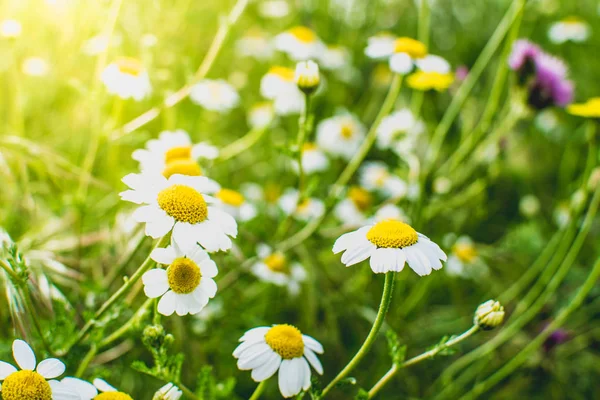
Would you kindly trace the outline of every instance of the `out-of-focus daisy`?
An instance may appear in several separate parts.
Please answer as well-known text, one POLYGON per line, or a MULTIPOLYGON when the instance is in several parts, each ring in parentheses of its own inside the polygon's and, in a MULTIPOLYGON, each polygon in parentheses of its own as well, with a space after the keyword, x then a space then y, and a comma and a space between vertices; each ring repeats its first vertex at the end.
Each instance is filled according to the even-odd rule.
POLYGON ((23 73, 30 76, 34 76, 38 77, 43 76, 48 74, 49 68, 48 63, 43 58, 39 57, 28 57, 23 61, 21 69, 23 73))
MULTIPOLYGON (((553 109, 546 109, 541 111, 536 115, 535 120, 535 125, 542 131, 546 133, 552 133, 556 129, 559 124, 559 119, 555 110, 553 109)), ((568 113, 568 107, 567 110, 568 113)))
POLYGON ((108 92, 116 95, 124 99, 132 98, 137 101, 141 100, 149 95, 151 91, 151 84, 147 73, 141 62, 137 59, 126 57, 121 57, 116 60, 107 66, 102 74, 102 80, 108 92))
POLYGON ((351 159, 363 141, 365 136, 365 128, 356 117, 350 114, 346 114, 331 117, 320 122, 317 127, 317 142, 318 146, 330 154, 341 157, 347 160, 351 159))
POLYGON ((247 57, 252 57, 259 60, 269 60, 273 55, 273 50, 274 50, 270 41, 264 33, 258 29, 251 29, 242 36, 236 43, 236 51, 240 56, 247 57))
POLYGON ((253 105, 248 112, 247 118, 248 124, 251 128, 263 128, 268 126, 273 120, 275 116, 275 112, 273 104, 270 102, 263 102, 253 105))
POLYGON ((261 84, 260 88, 262 96, 273 101, 276 114, 281 115, 298 114, 304 109, 304 95, 298 88, 294 79, 295 71, 290 68, 278 66, 274 66, 265 74, 261 80, 261 84))
POLYGON ((146 144, 146 149, 136 149, 132 154, 132 158, 136 160, 140 163, 140 169, 145 172, 150 172, 161 174, 167 178, 173 175, 177 174, 193 176, 198 176, 202 174, 201 169, 197 162, 198 159, 204 159, 211 160, 217 158, 219 153, 217 148, 206 143, 193 144, 188 133, 183 130, 177 130, 173 131, 164 131, 160 133, 158 138, 149 140, 146 144))
POLYGON ((423 58, 427 55, 427 47, 420 41, 407 37, 396 37, 387 33, 383 33, 369 38, 365 54, 371 58, 380 59, 385 59, 389 58, 389 66, 392 71, 399 74, 407 74, 412 70, 416 61, 423 58))
POLYGON ((420 70, 408 76, 407 81, 408 86, 416 90, 424 91, 433 90, 441 92, 447 90, 454 80, 454 75, 451 73, 427 72, 420 70))
POLYGON ((315 198, 306 198, 299 203, 299 194, 297 190, 293 189, 288 189, 280 198, 278 202, 280 207, 286 215, 293 215, 297 220, 306 221, 319 217, 324 213, 325 209, 324 203, 320 200, 315 198))
POLYGON ((389 219, 360 228, 354 232, 346 233, 337 239, 333 247, 333 253, 345 252, 340 260, 348 267, 369 258, 371 269, 376 273, 385 273, 391 271, 400 272, 406 263, 420 276, 429 275, 433 269, 438 270, 442 268, 441 260, 446 262, 447 256, 435 243, 425 236, 417 232, 409 225, 401 221, 389 219))
POLYGON ((0 361, 0 379, 2 382, 0 388, 0 393, 3 399, 8 400, 28 400, 32 399, 55 400, 72 400, 77 399, 77 393, 53 379, 63 374, 65 370, 65 365, 59 360, 55 358, 45 359, 38 364, 34 353, 30 346, 25 341, 17 339, 13 342, 12 349, 14 360, 21 370, 17 370, 14 366, 4 361, 0 361))
POLYGON ((457 239, 452 248, 450 256, 448 258, 445 271, 450 275, 459 276, 467 278, 471 278, 480 277, 486 273, 487 273, 487 267, 481 258, 474 242, 468 236, 462 236, 457 239))
POLYGON ((396 36, 388 32, 382 32, 369 38, 365 49, 365 53, 369 58, 376 59, 387 59, 393 52, 394 48, 394 44, 396 40, 396 36))
POLYGON ((83 53, 90 56, 94 56, 104 52, 108 49, 108 46, 115 47, 120 45, 122 41, 122 37, 119 35, 114 35, 110 37, 106 35, 100 34, 89 38, 84 44, 82 48, 83 53))
POLYGON ((432 188, 434 193, 439 194, 445 194, 449 193, 452 188, 452 183, 451 179, 445 176, 440 176, 435 178, 432 184, 432 188))
POLYGON ((600 118, 600 97, 595 97, 590 99, 583 103, 576 103, 572 104, 567 107, 567 112, 572 115, 588 118, 600 118))
POLYGON ((21 23, 17 20, 11 19, 7 19, 0 22, 0 36, 7 38, 16 38, 20 36, 22 32, 22 27, 21 23))
POLYGON ((354 227, 364 224, 367 219, 366 214, 373 202, 373 199, 370 193, 366 190, 357 186, 352 186, 348 191, 346 198, 336 205, 334 209, 334 214, 345 226, 354 227))
POLYGON ((381 122, 377 129, 377 146, 381 149, 391 149, 400 155, 412 152, 416 144, 416 138, 424 131, 424 124, 415 118, 412 112, 408 109, 401 109, 385 117, 381 122))
POLYGON ((159 389, 155 394, 152 400, 178 400, 182 397, 183 393, 177 386, 172 383, 168 383, 159 389))
POLYGON ((414 61, 418 69, 425 72, 436 72, 442 74, 447 74, 451 72, 451 67, 448 61, 442 57, 435 55, 430 54, 414 61))
POLYGON ((402 208, 394 204, 390 204, 388 203, 378 208, 371 220, 375 222, 379 222, 390 219, 397 220, 405 223, 410 224, 410 219, 402 208))
POLYGON ((587 40, 590 35, 590 29, 588 24, 583 20, 577 17, 569 17, 552 24, 548 32, 548 37, 550 41, 556 44, 561 44, 568 41, 579 42, 583 42, 587 40))
POLYGON ((241 191, 247 199, 256 203, 261 202, 265 203, 269 205, 276 205, 282 194, 282 189, 280 185, 272 182, 268 182, 262 185, 252 182, 248 182, 241 185, 241 191))
POLYGON ((150 33, 146 33, 142 35, 140 42, 143 47, 148 48, 154 47, 158 42, 158 39, 154 34, 150 33))
POLYGON ((79 397, 69 398, 71 400, 93 400, 134 400, 131 396, 123 392, 121 392, 104 380, 98 378, 94 379, 93 384, 77 378, 73 378, 69 377, 62 380, 61 383, 63 383, 67 386, 75 390, 79 395, 79 397))
POLYGON ((319 59, 325 47, 313 30, 303 26, 297 26, 277 35, 274 40, 274 43, 277 50, 284 52, 292 59, 296 61, 311 59, 319 59))
POLYGON ((406 182, 397 176, 390 173, 389 169, 385 163, 378 161, 372 161, 364 163, 360 170, 360 180, 361 186, 370 191, 376 191, 387 196, 394 198, 401 198, 405 196, 407 192, 407 186, 406 182))
MULTIPOLYGON (((329 160, 323 151, 319 149, 317 145, 309 142, 304 144, 302 150, 302 164, 304 173, 309 174, 322 171, 327 170, 329 166, 329 160)), ((297 170, 297 163, 294 163, 294 165, 297 170)))
POLYGON ((209 110, 216 111, 224 113, 229 111, 236 107, 239 103, 239 95, 233 86, 224 80, 219 80, 203 79, 191 88, 190 99, 195 103, 209 110))
POLYGON ((233 356, 238 360, 237 365, 240 370, 252 370, 251 376, 254 381, 261 382, 272 377, 279 369, 278 381, 281 394, 286 398, 292 397, 304 390, 308 390, 311 385, 311 365, 319 375, 323 374, 323 368, 316 354, 320 354, 324 352, 322 345, 312 337, 303 334, 294 326, 283 324, 270 327, 257 327, 246 332, 240 339, 241 344, 233 351, 233 356))
POLYGON ((257 208, 245 198, 240 192, 230 189, 221 188, 215 195, 215 196, 218 201, 216 204, 225 211, 239 221, 247 221, 253 219, 257 214, 257 208))
POLYGON ((347 48, 340 46, 326 46, 324 50, 320 56, 319 60, 319 64, 323 69, 328 70, 341 70, 347 68, 351 63, 351 57, 350 53, 347 48))
POLYGON ((282 287, 287 287, 288 292, 292 295, 297 295, 300 290, 300 285, 306 278, 306 272, 302 266, 296 262, 290 262, 285 255, 279 252, 274 252, 268 245, 262 244, 257 247, 257 255, 261 259, 252 266, 252 273, 262 280, 282 287))
POLYGON ((519 203, 519 210, 525 217, 531 218, 538 214, 541 208, 539 200, 535 195, 530 194, 522 197, 519 203))
POLYGON ((196 314, 216 295, 217 285, 213 279, 218 273, 217 266, 203 249, 196 245, 185 249, 178 246, 173 240, 171 245, 165 248, 157 248, 153 250, 150 256, 153 260, 160 264, 168 265, 167 269, 156 268, 148 271, 142 276, 145 294, 150 298, 160 298, 158 305, 158 313, 169 316, 175 312, 180 316, 188 314, 196 314))
POLYGON ((261 16, 268 18, 277 19, 285 17, 289 14, 289 4, 284 0, 268 0, 258 3, 258 10, 261 16))
POLYGON ((559 203, 553 213, 553 219, 557 226, 562 228, 566 226, 571 220, 572 216, 571 210, 568 202, 564 201, 559 203))
POLYGON ((171 176, 168 180, 160 175, 143 173, 124 176, 123 181, 131 189, 120 193, 121 199, 142 205, 132 214, 136 221, 146 223, 145 229, 146 235, 155 238, 161 237, 172 231, 172 237, 177 245, 184 249, 188 249, 198 243, 209 252, 231 249, 232 243, 230 237, 237 237, 237 225, 235 220, 232 216, 215 206, 216 199, 208 195, 217 192, 220 188, 217 183, 205 177, 176 175, 171 176))

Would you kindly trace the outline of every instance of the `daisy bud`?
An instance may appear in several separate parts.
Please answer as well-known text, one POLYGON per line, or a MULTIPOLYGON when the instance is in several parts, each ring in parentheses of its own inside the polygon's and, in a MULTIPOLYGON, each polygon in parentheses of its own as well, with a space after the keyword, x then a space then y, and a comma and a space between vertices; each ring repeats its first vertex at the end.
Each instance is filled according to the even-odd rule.
POLYGON ((500 325, 503 321, 505 313, 502 305, 497 301, 489 300, 479 305, 475 312, 474 320, 474 324, 478 325, 482 329, 486 330, 490 330, 500 325))
POLYGON ((319 69, 318 65, 314 61, 308 60, 310 61, 305 61, 299 62, 296 66, 295 74, 294 78, 298 88, 308 95, 314 92, 317 88, 320 82, 320 78, 319 69))
POLYGON ((180 399, 182 395, 182 391, 176 386, 172 383, 168 383, 158 390, 153 397, 153 400, 176 400, 180 399))

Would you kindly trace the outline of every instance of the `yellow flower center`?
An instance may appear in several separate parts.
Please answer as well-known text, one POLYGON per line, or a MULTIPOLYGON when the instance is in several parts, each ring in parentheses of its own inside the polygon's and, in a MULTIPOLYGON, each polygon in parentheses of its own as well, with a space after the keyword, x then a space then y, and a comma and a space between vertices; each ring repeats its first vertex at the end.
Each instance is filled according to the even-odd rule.
POLYGON ((345 139, 350 139, 353 137, 354 133, 354 128, 352 124, 348 122, 345 122, 341 124, 340 131, 340 135, 345 139))
POLYGON ((388 219, 380 222, 376 224, 368 231, 366 236, 369 241, 380 248, 402 248, 411 246, 418 242, 418 236, 416 231, 412 227, 405 223, 395 220, 388 219))
POLYGON ((316 40, 316 34, 310 29, 306 27, 302 26, 298 26, 289 30, 288 32, 292 35, 298 40, 302 42, 307 43, 315 42, 316 40))
POLYGON ((126 74, 137 77, 142 73, 143 67, 140 61, 136 59, 128 57, 121 57, 116 60, 115 63, 121 73, 126 74))
POLYGON ((394 53, 406 53, 412 58, 423 58, 427 53, 427 49, 425 45, 421 42, 417 40, 407 37, 401 37, 395 40, 394 47, 394 53))
POLYGON ((165 163, 169 163, 175 160, 184 159, 191 159, 191 154, 192 150, 191 146, 181 146, 177 147, 173 147, 166 151, 165 156, 165 163))
POLYGON ((182 257, 174 260, 168 268, 167 270, 167 274, 169 286, 173 292, 180 294, 187 294, 193 292, 198 286, 202 277, 200 269, 194 261, 188 258, 182 257))
POLYGON ((446 90, 451 85, 454 80, 454 75, 450 73, 443 74, 436 72, 431 72, 417 71, 409 76, 407 79, 407 84, 412 88, 418 90, 425 91, 433 89, 440 91, 446 90))
POLYGON ((229 189, 221 189, 215 196, 224 203, 235 207, 239 207, 243 204, 245 200, 242 194, 236 191, 229 189))
POLYGON ((370 206, 372 202, 372 197, 370 193, 364 189, 357 186, 354 186, 349 189, 348 196, 358 209, 362 211, 366 211, 370 206))
POLYGON ((105 393, 100 393, 100 394, 93 398, 93 400, 134 400, 130 396, 122 392, 103 392, 105 393))
POLYGON ((165 211, 168 215, 172 217, 177 221, 193 224, 199 223, 207 219, 208 212, 207 205, 202 194, 191 187, 179 184, 175 184, 159 192, 157 199, 159 207, 165 211))
POLYGON ((386 170, 382 169, 376 173, 374 183, 377 187, 382 187, 384 186, 386 181, 389 176, 389 174, 386 170))
POLYGON ((276 203, 279 198, 281 194, 281 187, 278 185, 274 183, 267 183, 265 187, 264 192, 265 201, 268 203, 276 203))
POLYGON ((163 171, 163 175, 166 179, 173 175, 178 174, 190 176, 198 176, 202 175, 202 171, 198 163, 191 159, 176 159, 166 164, 165 168, 163 171))
POLYGON ((306 142, 308 143, 304 143, 303 146, 302 151, 305 152, 309 151, 313 151, 317 149, 317 145, 316 144, 311 142, 306 142))
POLYGON ((304 352, 304 344, 301 332, 296 327, 285 324, 277 325, 273 327, 266 333, 265 338, 266 343, 277 353, 284 359, 291 359, 301 357, 304 352))
POLYGON ((468 263, 472 262, 477 256, 477 252, 475 248, 472 244, 466 243, 459 243, 454 246, 453 251, 457 258, 463 262, 468 263))
POLYGON ((294 80, 295 72, 293 69, 285 67, 278 66, 275 66, 271 67, 268 73, 272 74, 277 76, 285 81, 293 82, 294 80))
POLYGON ((302 213, 308 211, 311 201, 309 198, 306 198, 299 203, 297 207, 297 211, 302 213))
POLYGON ((22 370, 11 374, 2 382, 1 395, 3 400, 52 400, 52 391, 48 382, 38 373, 28 370, 22 370))
POLYGON ((270 270, 274 272, 284 273, 288 273, 289 270, 286 259, 284 255, 280 253, 273 253, 266 257, 265 257, 263 261, 270 270))

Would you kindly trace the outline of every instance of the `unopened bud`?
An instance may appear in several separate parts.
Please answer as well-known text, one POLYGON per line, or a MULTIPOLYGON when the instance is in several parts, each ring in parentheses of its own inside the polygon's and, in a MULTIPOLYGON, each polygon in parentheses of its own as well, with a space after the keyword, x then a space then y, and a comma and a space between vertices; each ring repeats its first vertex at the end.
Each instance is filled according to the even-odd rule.
POLYGON ((182 395, 182 391, 176 386, 172 383, 168 383, 158 390, 153 397, 153 400, 176 400, 180 399, 182 395))
POLYGON ((497 301, 489 300, 479 305, 475 312, 474 319, 474 324, 478 325, 481 329, 488 330, 493 329, 502 324, 505 314, 503 306, 497 301))
POLYGON ((300 62, 296 65, 295 76, 295 81, 299 89, 303 91, 306 95, 313 93, 317 88, 320 82, 319 66, 313 61, 309 60, 300 62))

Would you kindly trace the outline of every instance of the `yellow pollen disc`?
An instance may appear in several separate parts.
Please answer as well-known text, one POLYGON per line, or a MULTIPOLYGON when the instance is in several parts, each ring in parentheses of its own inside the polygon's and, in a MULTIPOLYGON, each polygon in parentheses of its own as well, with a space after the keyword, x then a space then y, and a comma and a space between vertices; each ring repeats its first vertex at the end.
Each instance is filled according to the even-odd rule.
POLYGON ((354 128, 352 124, 350 123, 342 123, 341 126, 340 131, 340 135, 345 139, 350 139, 353 137, 354 133, 354 128))
POLYGON ((169 163, 175 160, 182 159, 191 159, 192 153, 191 155, 192 150, 191 146, 180 146, 178 147, 174 147, 166 151, 165 156, 165 163, 169 163))
POLYGON ((302 150, 303 152, 316 150, 317 149, 317 145, 316 144, 311 142, 306 142, 308 143, 304 143, 303 146, 302 150))
POLYGON ((394 47, 394 53, 406 53, 412 58, 423 58, 427 53, 427 49, 425 45, 421 42, 417 40, 407 37, 401 37, 395 40, 394 47))
POLYGON ((267 183, 264 189, 264 195, 266 202, 271 203, 276 203, 279 198, 281 194, 281 187, 278 185, 274 183, 267 183))
POLYGON ((273 327, 266 333, 265 338, 266 343, 277 353, 284 359, 291 359, 301 357, 304 352, 304 345, 301 332, 296 327, 285 324, 277 325, 273 327))
POLYGON ((284 255, 280 253, 274 253, 264 258, 263 262, 272 272, 287 273, 290 271, 289 270, 286 259, 284 255))
POLYGON ((477 252, 475 248, 472 244, 464 243, 459 243, 454 246, 453 251, 457 258, 463 262, 468 263, 472 262, 477 256, 477 252))
POLYGON ((143 69, 143 67, 140 61, 136 59, 128 57, 121 57, 115 61, 115 65, 116 64, 120 72, 126 74, 134 76, 139 76, 143 69))
POLYGON ((215 196, 224 203, 232 206, 239 207, 243 204, 245 200, 242 194, 236 191, 229 189, 221 189, 215 196))
POLYGON ((298 204, 297 209, 298 212, 302 212, 307 211, 311 203, 311 200, 307 198, 308 199, 304 199, 301 203, 298 204))
POLYGON ((436 72, 431 72, 417 71, 409 76, 407 79, 407 84, 414 89, 424 91, 434 89, 438 91, 442 91, 447 89, 451 85, 454 80, 454 75, 450 73, 443 74, 436 72))
POLYGON ((3 400, 52 400, 52 391, 50 386, 46 379, 39 374, 29 370, 23 370, 10 374, 2 383, 1 394, 3 400))
POLYGON ((207 205, 202 194, 191 187, 179 184, 175 184, 159 192, 157 199, 159 207, 165 211, 168 215, 172 217, 177 221, 193 224, 199 223, 206 220, 208 214, 207 205))
POLYGON ((202 171, 198 163, 191 159, 176 159, 166 164, 165 168, 163 171, 163 175, 166 179, 173 175, 178 174, 190 176, 198 176, 202 175, 202 171))
POLYGON ((173 292, 180 294, 187 294, 193 292, 198 286, 202 277, 200 269, 194 261, 188 258, 182 257, 174 260, 167 270, 167 274, 169 286, 173 292))
POLYGON ((282 79, 286 81, 293 82, 294 80, 295 71, 293 69, 285 67, 278 66, 274 66, 272 67, 271 67, 268 73, 271 74, 275 75, 282 79))
POLYGON ((377 223, 368 231, 366 236, 369 241, 380 248, 402 248, 411 246, 418 242, 418 236, 416 231, 412 227, 405 223, 395 220, 390 219, 377 223))
POLYGON ((358 209, 362 211, 366 211, 372 203, 372 197, 370 193, 364 189, 357 186, 354 186, 349 189, 348 196, 358 209))
POLYGON ((93 398, 93 400, 134 400, 130 396, 122 392, 103 392, 105 393, 100 393, 100 394, 93 398))
POLYGON ((301 42, 308 43, 315 42, 316 40, 316 34, 310 29, 306 27, 302 26, 296 26, 298 27, 291 28, 288 32, 301 42))

